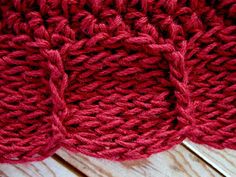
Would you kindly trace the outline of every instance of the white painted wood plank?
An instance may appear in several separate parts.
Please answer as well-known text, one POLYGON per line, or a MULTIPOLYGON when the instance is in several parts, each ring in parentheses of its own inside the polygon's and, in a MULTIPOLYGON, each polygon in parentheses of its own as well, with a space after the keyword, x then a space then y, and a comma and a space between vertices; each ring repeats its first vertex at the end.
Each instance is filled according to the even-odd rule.
POLYGON ((61 150, 57 151, 57 155, 61 156, 65 160, 79 170, 90 177, 145 177, 200 177, 217 177, 221 175, 216 172, 205 163, 181 145, 179 145, 174 149, 153 155, 147 159, 137 160, 133 161, 119 162, 110 161, 108 160, 95 158, 79 154, 72 153, 65 150, 61 150))
POLYGON ((14 165, 6 164, 0 164, 0 177, 76 177, 79 175, 76 175, 55 160, 51 158, 49 158, 41 162, 36 162, 24 164, 18 164, 14 165))
POLYGON ((212 165, 212 166, 223 174, 228 177, 236 177, 236 151, 230 149, 218 150, 208 146, 196 144, 187 140, 186 140, 182 143, 186 146, 207 162, 212 165))

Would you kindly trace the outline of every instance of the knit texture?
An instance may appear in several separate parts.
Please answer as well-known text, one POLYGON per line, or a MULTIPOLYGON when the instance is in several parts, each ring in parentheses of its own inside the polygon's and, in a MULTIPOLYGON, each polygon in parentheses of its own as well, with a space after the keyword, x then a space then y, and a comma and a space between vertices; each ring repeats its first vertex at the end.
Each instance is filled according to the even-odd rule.
POLYGON ((204 144, 220 149, 225 148, 236 149, 236 0, 0 0, 0 162, 18 163, 41 160, 53 154, 58 148, 63 147, 74 152, 78 152, 96 157, 114 160, 126 160, 144 158, 154 153, 166 150, 180 143, 187 138, 197 143, 204 144))

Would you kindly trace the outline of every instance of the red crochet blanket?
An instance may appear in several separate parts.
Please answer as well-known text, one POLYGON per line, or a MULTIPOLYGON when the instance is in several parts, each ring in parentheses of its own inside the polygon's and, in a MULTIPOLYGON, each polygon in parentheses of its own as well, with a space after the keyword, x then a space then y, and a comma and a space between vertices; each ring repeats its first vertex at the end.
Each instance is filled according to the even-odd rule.
POLYGON ((204 144, 217 148, 227 148, 236 149, 236 0, 107 0, 0 0, 0 162, 14 163, 41 160, 51 155, 60 147, 93 156, 115 160, 123 160, 144 158, 154 153, 166 150, 180 143, 187 138, 197 143, 204 144))

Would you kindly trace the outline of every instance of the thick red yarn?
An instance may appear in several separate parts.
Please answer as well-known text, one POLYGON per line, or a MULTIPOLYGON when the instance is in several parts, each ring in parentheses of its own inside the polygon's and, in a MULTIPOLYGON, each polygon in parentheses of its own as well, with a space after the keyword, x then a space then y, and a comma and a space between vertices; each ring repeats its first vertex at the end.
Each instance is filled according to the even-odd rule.
POLYGON ((53 154, 58 148, 63 147, 75 152, 80 152, 88 155, 115 160, 123 160, 144 158, 154 153, 166 150, 181 142, 186 138, 198 143, 215 147, 236 149, 236 4, 236 0, 91 0, 0 0, 0 162, 14 163, 41 160, 53 154))

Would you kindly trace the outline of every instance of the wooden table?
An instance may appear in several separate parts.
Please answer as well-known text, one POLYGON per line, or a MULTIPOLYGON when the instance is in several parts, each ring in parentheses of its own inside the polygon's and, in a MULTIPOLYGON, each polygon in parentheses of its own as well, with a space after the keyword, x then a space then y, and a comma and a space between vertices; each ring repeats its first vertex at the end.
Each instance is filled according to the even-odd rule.
POLYGON ((0 164, 0 177, 77 177, 132 177, 220 177, 218 176, 236 177, 236 151, 227 149, 223 150, 216 150, 209 147, 198 145, 188 141, 184 141, 182 144, 177 146, 171 150, 153 155, 149 159, 123 162, 114 162, 102 159, 98 159, 79 154, 74 154, 62 149, 57 151, 57 153, 51 157, 41 162, 37 162, 25 164, 14 165, 4 164, 0 164))

